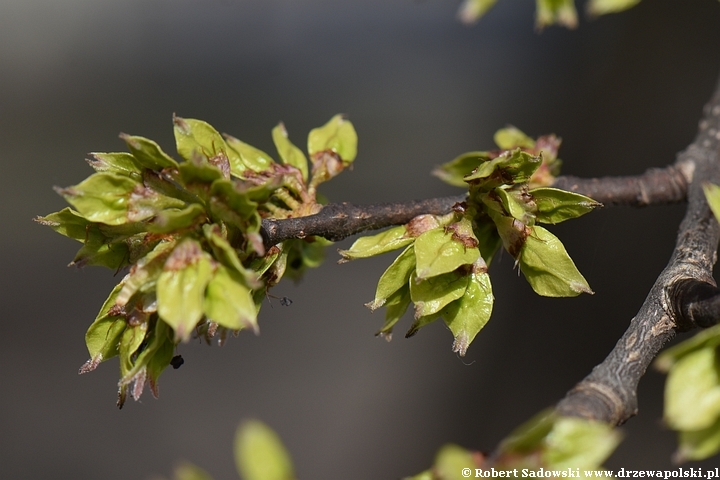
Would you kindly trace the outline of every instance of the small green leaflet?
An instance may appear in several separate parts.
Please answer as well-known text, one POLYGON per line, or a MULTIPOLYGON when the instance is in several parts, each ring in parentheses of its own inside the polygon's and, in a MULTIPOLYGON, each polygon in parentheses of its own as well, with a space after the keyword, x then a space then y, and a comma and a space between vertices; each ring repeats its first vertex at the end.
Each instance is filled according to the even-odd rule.
POLYGON ((161 170, 165 168, 175 168, 178 166, 177 162, 164 152, 157 143, 144 137, 127 135, 123 133, 119 137, 124 140, 133 156, 136 160, 138 164, 147 169, 152 170, 161 170))
POLYGON ((362 237, 356 240, 348 250, 340 250, 338 251, 343 258, 337 263, 343 263, 360 258, 366 258, 384 253, 404 247, 412 243, 415 239, 407 234, 406 226, 397 226, 389 229, 375 235, 362 237))
POLYGON ((408 285, 410 277, 416 266, 416 260, 414 252, 413 245, 410 245, 401 253, 382 275, 378 283, 374 300, 365 305, 373 311, 383 306, 388 299, 399 290, 408 285))
POLYGON ((204 304, 204 311, 208 319, 217 323, 221 326, 233 330, 238 330, 247 327, 258 333, 257 314, 251 291, 239 281, 233 277, 230 271, 221 265, 218 265, 214 275, 208 284, 204 304))
POLYGON ((415 317, 416 319, 438 313, 447 305, 451 302, 458 299, 463 296, 467 288, 469 280, 469 275, 455 271, 423 280, 419 280, 413 272, 409 281, 411 298, 415 305, 415 317))
POLYGON ((311 157, 315 157, 319 153, 326 151, 330 151, 338 155, 342 163, 346 165, 354 161, 357 154, 357 134, 351 122, 344 119, 342 115, 336 115, 321 127, 311 130, 308 136, 308 151, 311 157))
POLYGON ((489 321, 493 308, 494 298, 489 275, 483 272, 471 275, 466 291, 462 297, 450 303, 442 312, 442 317, 454 336, 453 352, 457 352, 460 356, 464 356, 469 346, 477 334, 489 321))
POLYGON ((638 4, 641 0, 589 0, 587 7, 587 10, 590 15, 600 15, 619 12, 630 8, 638 4))
POLYGON ((282 122, 272 130, 272 137, 281 160, 286 164, 296 167, 301 172, 303 180, 307 182, 309 174, 308 169, 308 161, 301 149, 296 146, 289 140, 287 130, 282 122))
POLYGON ((264 424, 258 421, 248 421, 239 427, 235 435, 234 450, 237 469, 244 480, 296 480, 294 469, 289 455, 277 434, 264 424))
POLYGON ((421 280, 451 272, 463 265, 468 265, 473 263, 479 258, 480 254, 477 248, 464 245, 461 241, 455 239, 450 231, 446 232, 442 226, 428 231, 422 234, 415 240, 414 249, 417 262, 417 278, 421 280))
POLYGON ((536 221, 542 223, 557 224, 566 220, 579 217, 602 205, 588 197, 575 193, 553 188, 544 187, 534 189, 529 192, 533 198, 537 208, 536 221))

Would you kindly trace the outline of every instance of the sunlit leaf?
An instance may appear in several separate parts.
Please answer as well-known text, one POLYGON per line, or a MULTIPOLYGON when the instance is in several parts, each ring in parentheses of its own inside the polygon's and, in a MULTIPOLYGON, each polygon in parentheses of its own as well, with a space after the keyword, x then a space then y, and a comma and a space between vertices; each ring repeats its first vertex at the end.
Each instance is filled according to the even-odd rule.
POLYGON ((281 123, 272 130, 272 137, 281 160, 286 164, 291 165, 299 169, 302 174, 303 180, 308 181, 308 161, 301 149, 296 146, 289 140, 287 131, 284 125, 281 123))
POLYGON ((381 277, 378 283, 374 300, 365 305, 373 311, 384 305, 387 300, 396 292, 407 285, 411 274, 415 269, 415 256, 413 246, 411 245, 404 250, 386 270, 381 277))
POLYGON ((157 282, 158 315, 175 330, 176 337, 183 341, 187 341, 196 325, 203 315, 203 309, 205 289, 212 276, 212 267, 209 255, 202 251, 200 244, 196 241, 188 238, 181 242, 173 251, 167 260, 157 282))
POLYGON ((553 188, 546 187, 544 188, 535 188, 529 192, 532 196, 537 207, 536 222, 555 224, 562 222, 569 219, 576 218, 585 214, 602 205, 588 197, 575 193, 553 188))
POLYGON ((620 433, 610 425, 605 423, 578 418, 568 417, 561 417, 556 420, 552 430, 546 437, 543 458, 548 468, 563 470, 579 468, 584 469, 597 469, 609 457, 619 444, 622 437, 620 433))
POLYGON ((225 135, 226 144, 227 144, 234 157, 236 156, 240 158, 245 168, 239 165, 232 165, 232 173, 241 177, 244 170, 247 169, 257 172, 262 172, 271 168, 271 164, 275 162, 270 155, 236 138, 229 135, 225 135))
POLYGON ((622 11, 632 7, 638 4, 641 0, 589 0, 587 7, 588 13, 591 15, 600 15, 622 11))
POLYGON ((404 247, 412 243, 415 239, 408 235, 405 226, 393 227, 375 235, 359 237, 348 250, 340 250, 338 251, 343 258, 337 263, 344 263, 348 261, 360 258, 366 258, 374 256, 404 247))
POLYGON ((443 308, 451 302, 463 296, 467 288, 469 280, 469 275, 455 271, 418 281, 414 273, 410 277, 410 292, 412 300, 415 304, 415 319, 440 312, 443 308))
POLYGON ((678 438, 678 450, 674 456, 674 460, 679 463, 690 460, 695 461, 703 460, 717 454, 720 450, 720 418, 718 418, 715 423, 705 429, 692 431, 680 431, 678 438))
POLYGON ((111 225, 117 225, 128 222, 128 206, 131 194, 137 188, 143 188, 138 182, 126 176, 104 172, 92 175, 79 184, 68 188, 56 188, 56 191, 60 194, 88 221, 105 223, 111 225))
POLYGON ((120 138, 125 141, 129 149, 139 165, 150 170, 161 170, 165 168, 172 168, 177 167, 177 162, 164 152, 157 143, 144 137, 121 134, 120 138))
POLYGON ((321 127, 311 130, 308 136, 308 152, 312 158, 317 154, 326 151, 330 151, 338 155, 343 164, 348 164, 354 161, 357 154, 357 134, 352 123, 348 120, 344 119, 342 115, 336 115, 321 127))
POLYGON ((518 260, 520 268, 535 292, 542 296, 555 297, 569 297, 576 296, 582 293, 593 293, 584 277, 580 273, 559 239, 542 227, 534 226, 519 254, 518 260))
POLYGON ((536 28, 541 29, 546 26, 555 24, 571 28, 577 27, 577 12, 574 4, 574 0, 536 0, 536 28))
POLYGON ((467 288, 463 296, 457 300, 450 303, 442 312, 442 317, 454 336, 453 352, 457 352, 460 356, 464 356, 469 346, 477 334, 487 323, 491 316, 494 299, 489 275, 485 271, 471 274, 467 288))
POLYGON ((478 241, 472 237, 474 246, 465 245, 459 240, 455 239, 452 231, 445 232, 444 228, 437 228, 421 234, 415 241, 414 250, 417 261, 417 279, 424 279, 433 277, 456 270, 459 266, 471 264, 477 260, 480 255, 479 251, 476 247, 478 241))
POLYGON ((174 117, 173 121, 177 152, 188 162, 199 159, 203 159, 220 171, 226 173, 225 177, 228 177, 230 172, 240 175, 245 169, 240 156, 233 150, 228 148, 222 136, 208 123, 200 120, 174 117))
POLYGON ((711 209, 717 220, 720 221, 720 186, 708 183, 703 184, 703 188, 706 198, 711 209))
POLYGON ((503 150, 509 150, 517 148, 533 148, 536 142, 514 126, 510 126, 497 131, 494 135, 494 141, 499 148, 503 150))
POLYGON ((438 167, 433 170, 433 174, 442 180, 451 185, 468 188, 464 178, 469 175, 480 165, 485 162, 490 160, 489 152, 481 151, 464 153, 451 161, 438 167))
POLYGON ((222 265, 218 265, 214 275, 208 284, 205 295, 204 310, 208 319, 217 323, 222 326, 232 330, 239 330, 248 326, 257 333, 258 329, 256 315, 257 314, 251 291, 236 278, 222 265))
POLYGON ((404 286, 389 296, 384 304, 385 310, 385 321, 383 325, 376 335, 385 337, 388 340, 390 340, 394 325, 400 320, 407 310, 411 302, 409 287, 407 283, 404 286))
POLYGON ((655 361, 654 366, 661 371, 668 372, 673 365, 682 358, 691 353, 701 349, 716 347, 720 345, 720 325, 717 325, 700 331, 690 338, 662 352, 655 361))
POLYGON ((98 172, 106 172, 129 176, 135 179, 139 179, 142 172, 142 167, 132 154, 123 152, 115 153, 104 153, 97 152, 88 154, 92 157, 86 161, 98 172))

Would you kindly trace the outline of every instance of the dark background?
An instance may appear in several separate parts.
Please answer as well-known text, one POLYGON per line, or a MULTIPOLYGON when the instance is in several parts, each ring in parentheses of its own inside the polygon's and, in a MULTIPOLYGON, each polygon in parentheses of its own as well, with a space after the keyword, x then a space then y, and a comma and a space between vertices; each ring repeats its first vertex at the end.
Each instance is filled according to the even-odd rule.
MULTIPOLYGON (((308 131, 340 112, 349 115, 360 135, 356 167, 327 185, 323 192, 332 200, 362 203, 397 201, 460 193, 428 175, 432 168, 467 150, 491 148, 493 131, 511 123, 533 136, 553 132, 563 137, 564 173, 586 176, 633 174, 668 163, 693 139, 703 103, 710 97, 720 68, 720 6, 715 0, 647 0, 628 12, 582 23, 576 32, 554 27, 535 34, 532 1, 502 1, 474 28, 456 22, 457 1, 193 0, 90 1, 0 0, 0 251, 2 334, 0 338, 0 462, 3 479, 129 479, 169 473, 180 458, 200 464, 219 479, 236 478, 230 449, 234 430, 242 418, 258 417, 280 432, 302 479, 392 479, 418 472, 430 464, 435 451, 446 441, 488 451, 516 425, 553 403, 604 358, 635 313, 672 250, 683 206, 604 210, 554 228, 597 294, 573 299, 548 299, 534 296, 507 256, 495 260, 491 271, 497 301, 492 319, 462 360, 451 353, 452 336, 439 322, 407 341, 401 336, 411 319, 405 318, 391 344, 372 337, 384 318, 364 308, 391 256, 337 266, 332 248, 327 262, 297 285, 284 281, 273 293, 294 299, 293 306, 265 305, 260 315, 261 336, 244 333, 221 349, 193 342, 178 347, 187 364, 163 374, 159 401, 146 394, 120 411, 115 408, 117 360, 110 360, 89 376, 76 373, 87 357, 83 334, 118 277, 102 269, 66 269, 79 245, 30 220, 65 207, 50 187, 74 185, 92 172, 83 160, 88 151, 123 151, 119 131, 151 137, 173 153, 171 114, 201 119, 273 154, 270 128, 283 119, 294 142, 303 146, 308 131)), ((627 439, 606 464, 610 468, 667 468, 675 439, 661 424, 662 375, 650 371, 640 385, 640 415, 623 427, 627 439)))

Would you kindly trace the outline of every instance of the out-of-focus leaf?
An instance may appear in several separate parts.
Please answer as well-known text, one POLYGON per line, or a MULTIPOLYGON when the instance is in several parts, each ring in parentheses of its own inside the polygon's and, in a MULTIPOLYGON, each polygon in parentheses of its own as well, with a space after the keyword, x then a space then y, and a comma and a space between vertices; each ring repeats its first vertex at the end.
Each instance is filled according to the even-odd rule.
POLYGON ((277 434, 264 424, 258 421, 248 421, 239 427, 236 433, 234 446, 236 467, 238 471, 244 480, 292 480, 296 478, 290 457, 277 434))
POLYGON ((542 163, 541 158, 518 149, 504 152, 495 159, 480 164, 475 171, 465 177, 464 180, 471 184, 472 188, 487 191, 502 185, 510 185, 528 182, 532 176, 542 163))
POLYGON ((465 182, 464 178, 469 175, 480 165, 485 162, 490 160, 489 153, 484 151, 477 151, 462 154, 451 161, 440 166, 433 170, 433 174, 442 180, 449 184, 460 187, 467 187, 467 183, 465 182))
POLYGON ((200 204, 191 204, 182 209, 175 208, 171 208, 163 210, 156 215, 148 225, 148 231, 155 233, 162 233, 181 232, 186 229, 193 227, 200 223, 205 219, 205 210, 200 204))
POLYGON ((236 278, 231 275, 230 271, 221 265, 218 265, 216 272, 208 284, 205 295, 204 310, 208 319, 217 323, 222 326, 232 330, 237 330, 248 327, 257 333, 258 329, 256 315, 257 314, 251 291, 236 278))
POLYGON ((552 430, 546 438, 543 458, 548 468, 562 470, 579 468, 584 469, 598 469, 616 448, 620 442, 622 437, 620 433, 608 424, 579 418, 561 417, 556 420, 552 430))
POLYGON ((530 149, 534 147, 536 142, 514 126, 510 126, 506 128, 498 130, 494 135, 494 141, 499 148, 503 150, 509 150, 517 148, 526 148, 530 149))
POLYGON ((157 143, 144 137, 121 134, 120 138, 125 141, 127 145, 138 164, 145 168, 157 171, 166 168, 173 168, 177 167, 177 162, 164 152, 157 143))
POLYGON ((351 122, 343 118, 343 115, 336 115, 321 127, 311 130, 308 136, 308 151, 311 157, 315 157, 319 153, 326 151, 330 151, 338 155, 344 165, 350 164, 355 158, 357 154, 357 134, 351 122))
POLYGON ((717 454, 720 450, 720 418, 718 418, 715 423, 705 429, 692 431, 681 431, 679 435, 679 446, 674 458, 677 463, 681 463, 687 461, 698 461, 703 460, 717 454))
POLYGON ((628 9, 638 4, 641 0, 589 0, 587 7, 588 13, 591 15, 600 15, 618 12, 628 9))
POLYGON ((491 316, 494 299, 489 275, 485 272, 472 273, 467 288, 463 296, 457 300, 450 303, 442 312, 444 321, 454 335, 453 351, 464 357, 469 346, 477 334, 487 323, 491 316))
POLYGON ((527 238, 518 258, 520 268, 533 289, 539 295, 551 297, 569 297, 576 296, 582 293, 593 293, 584 277, 580 273, 559 239, 542 227, 534 226, 531 233, 527 238))
POLYGON ((163 320, 175 330, 176 338, 184 341, 188 341, 193 330, 203 315, 203 306, 206 287, 212 276, 212 267, 209 255, 202 251, 201 245, 197 241, 187 238, 176 247, 168 258, 157 281, 157 291, 158 313, 163 320))
POLYGON ((183 462, 175 468, 174 473, 175 477, 174 480, 213 480, 212 476, 205 471, 201 468, 193 464, 187 462, 183 462))
POLYGON ((467 288, 469 280, 469 275, 455 271, 419 281, 414 273, 410 277, 410 292, 412 300, 415 304, 415 317, 416 319, 438 313, 447 305, 451 302, 463 296, 467 288))
POLYGON ((556 24, 570 28, 575 28, 577 25, 577 12, 574 4, 574 0, 536 0, 536 27, 540 30, 546 26, 556 24))
POLYGON ((87 160, 90 165, 98 172, 106 172, 129 176, 129 177, 139 180, 142 173, 142 168, 132 154, 124 152, 112 153, 104 153, 96 152, 89 155, 93 158, 87 160))
POLYGON ((476 469, 481 466, 478 461, 482 462, 483 458, 457 445, 451 444, 446 444, 437 453, 432 470, 435 478, 443 480, 463 480, 469 477, 463 474, 463 469, 470 469, 474 476, 476 469))
POLYGON ((708 183, 703 184, 703 188, 706 198, 711 209, 717 220, 720 221, 720 186, 708 183))
POLYGON ((458 12, 458 16, 461 21, 466 24, 471 24, 477 22, 498 0, 464 0, 458 12))
MULTIPOLYGON (((437 228, 421 234, 415 241, 414 250, 417 261, 417 278, 421 280, 453 271, 462 265, 469 265, 476 261, 480 255, 479 250, 474 247, 467 246, 454 238, 454 234, 450 230, 446 233, 443 228, 437 228)), ((474 239, 476 246, 478 241, 474 239)))
POLYGON ((366 258, 374 256, 404 247, 412 243, 415 239, 408 235, 405 226, 397 226, 389 229, 375 235, 361 237, 354 242, 350 249, 346 250, 337 250, 343 258, 337 263, 343 263, 360 258, 366 258))
POLYGON ((710 347, 691 352, 679 359, 669 372, 665 390, 665 421, 672 429, 687 431, 702 430, 714 424, 720 416, 720 360, 717 353, 717 347, 710 347))
POLYGON ((569 219, 576 218, 585 214, 602 205, 588 197, 575 193, 553 188, 536 188, 529 192, 534 199, 537 209, 536 218, 536 222, 555 224, 562 222, 569 219))
POLYGON ((657 358, 654 365, 657 369, 663 372, 668 372, 673 365, 682 358, 691 353, 701 349, 717 347, 720 343, 720 325, 716 325, 699 332, 690 338, 662 352, 657 358))
POLYGON ((203 226, 203 231, 207 240, 213 250, 214 258, 220 262, 226 267, 231 269, 244 280, 244 285, 250 289, 256 289, 261 287, 258 276, 265 272, 256 273, 251 269, 244 267, 238 256, 236 251, 222 234, 220 227, 216 224, 207 224, 203 226))
POLYGON ((232 174, 242 177, 245 169, 251 170, 255 172, 261 172, 269 170, 274 161, 268 154, 248 144, 243 142, 236 138, 225 134, 226 143, 234 154, 241 159, 244 167, 232 165, 232 174))
POLYGON ((102 173, 95 173, 76 186, 65 188, 56 188, 57 192, 61 195, 88 221, 105 223, 111 225, 117 225, 128 222, 128 205, 131 194, 136 187, 143 188, 138 182, 126 176, 104 172, 102 173))
POLYGON ((415 262, 416 262, 413 245, 410 245, 401 253, 382 275, 378 283, 374 300, 365 305, 373 311, 384 305, 389 298, 397 291, 408 285, 411 273, 415 270, 415 262))
POLYGON ((303 179, 307 182, 309 173, 308 170, 308 161, 301 149, 296 146, 289 140, 287 130, 282 122, 272 130, 272 136, 280 158, 284 163, 295 167, 300 170, 303 179))
POLYGON ((554 409, 546 409, 536 415, 518 427, 507 437, 502 442, 499 449, 503 452, 526 454, 538 448, 542 442, 552 429, 556 420, 558 417, 554 409))
POLYGON ((159 398, 159 391, 157 383, 160 375, 170 364, 173 358, 175 351, 175 343, 169 335, 165 332, 164 336, 164 340, 157 348, 152 356, 147 363, 147 378, 149 382, 152 393, 155 398, 159 398))

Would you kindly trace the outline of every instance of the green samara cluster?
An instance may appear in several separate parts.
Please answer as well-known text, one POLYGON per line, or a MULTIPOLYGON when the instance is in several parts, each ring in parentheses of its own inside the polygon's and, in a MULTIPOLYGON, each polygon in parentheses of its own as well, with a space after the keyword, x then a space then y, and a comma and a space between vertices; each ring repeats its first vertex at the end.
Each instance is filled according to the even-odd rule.
POLYGON ((558 238, 538 224, 554 224, 583 215, 601 204, 585 196, 544 186, 552 183, 559 166, 557 152, 560 142, 555 136, 540 137, 537 142, 513 127, 496 132, 495 140, 500 150, 467 153, 438 168, 435 174, 451 184, 469 188, 468 200, 455 206, 452 212, 443 216, 421 215, 405 225, 392 228, 374 236, 360 238, 349 249, 340 252, 344 261, 373 256, 403 247, 402 252, 380 278, 374 300, 366 305, 372 310, 386 306, 386 320, 378 334, 389 339, 394 326, 413 302, 414 306, 414 322, 405 336, 412 336, 421 328, 441 317, 454 335, 453 350, 463 356, 474 338, 490 318, 494 300, 488 269, 490 262, 501 245, 509 252, 536 293, 552 297, 569 297, 592 292, 558 238))
POLYGON ((352 124, 338 115, 308 135, 308 157, 290 141, 282 123, 271 132, 281 161, 276 163, 269 155, 233 137, 221 135, 204 121, 174 117, 174 131, 180 163, 164 152, 155 142, 139 136, 121 135, 130 153, 93 153, 88 161, 97 172, 76 186, 56 189, 72 207, 35 220, 83 244, 71 265, 102 265, 114 270, 129 269, 127 274, 111 293, 85 337, 91 360, 82 366, 80 373, 91 371, 108 358, 120 356, 119 407, 130 393, 137 401, 147 382, 156 397, 158 376, 172 361, 175 345, 195 334, 209 339, 217 335, 221 342, 230 334, 246 328, 257 331, 257 314, 269 288, 276 284, 285 273, 296 278, 305 268, 319 265, 327 240, 315 237, 289 240, 266 249, 260 231, 262 217, 281 219, 315 214, 322 208, 317 199, 316 186, 338 174, 354 160, 357 150, 357 136, 352 124))

